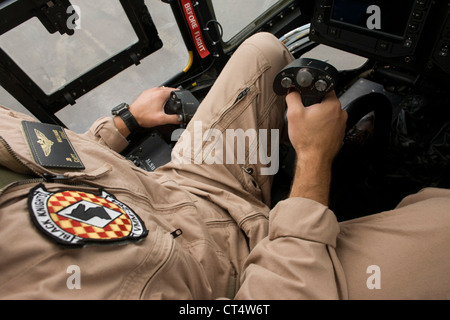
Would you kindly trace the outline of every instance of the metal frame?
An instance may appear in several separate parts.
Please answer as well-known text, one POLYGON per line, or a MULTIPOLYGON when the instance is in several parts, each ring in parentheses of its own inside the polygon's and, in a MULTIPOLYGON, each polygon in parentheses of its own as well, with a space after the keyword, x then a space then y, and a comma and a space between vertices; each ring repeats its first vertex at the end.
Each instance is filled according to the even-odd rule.
POLYGON ((170 4, 182 36, 186 46, 191 55, 190 66, 163 84, 166 86, 176 87, 183 84, 188 87, 194 82, 197 77, 213 68, 218 74, 233 53, 245 39, 258 32, 269 32, 279 37, 299 26, 309 23, 311 18, 313 8, 308 1, 300 0, 284 0, 280 1, 269 10, 260 16, 247 27, 227 42, 222 41, 222 28, 216 17, 214 10, 214 6, 211 0, 191 0, 196 15, 199 21, 206 44, 211 54, 208 58, 203 59, 197 54, 195 44, 192 39, 188 23, 183 11, 182 4, 182 0, 161 0, 166 3, 170 4))
MULTIPOLYGON (((119 0, 123 7, 138 38, 138 42, 82 75, 54 93, 48 95, 0 48, 0 84, 41 122, 64 125, 55 114, 66 106, 76 104, 76 100, 132 65, 138 65, 140 61, 163 46, 144 0, 119 0)), ((190 57, 189 65, 178 74, 161 85, 170 87, 183 87, 194 89, 194 83, 204 74, 210 72, 213 76, 219 74, 231 55, 244 40, 253 34, 262 31, 267 31, 279 36, 300 25, 308 23, 313 9, 307 0, 284 0, 269 10, 241 32, 228 42, 223 42, 220 23, 216 19, 212 0, 189 0, 196 15, 204 41, 210 55, 202 58, 199 54, 183 6, 188 0, 160 0, 170 5, 190 57)), ((0 0, 0 35, 36 16, 40 20, 50 33, 73 34, 74 30, 67 29, 66 23, 70 16, 66 9, 71 5, 69 0, 0 0)), ((200 93, 208 89, 211 84, 195 87, 200 93)))
POLYGON ((179 29, 187 49, 190 54, 190 61, 187 68, 172 78, 167 80, 163 85, 173 87, 177 87, 196 78, 213 67, 220 71, 226 63, 229 57, 225 53, 222 46, 220 31, 217 24, 210 24, 211 21, 215 21, 214 12, 209 0, 192 0, 191 4, 199 24, 200 30, 210 55, 206 57, 202 58, 197 51, 195 43, 192 36, 190 27, 184 12, 182 0, 160 0, 170 5, 179 29))
MULTIPOLYGON (((38 119, 43 122, 64 125, 55 114, 66 106, 76 104, 76 100, 101 84, 105 82, 132 65, 139 65, 140 61, 162 47, 162 43, 144 0, 119 0, 138 38, 138 42, 120 52, 106 61, 87 72, 54 93, 48 95, 0 48, 0 84, 38 119)), ((38 17, 50 33, 73 34, 74 30, 67 29, 66 21, 70 16, 67 12, 67 8, 71 5, 69 0, 2 0, 0 4, 0 35, 14 28, 24 22, 34 17, 38 17)))

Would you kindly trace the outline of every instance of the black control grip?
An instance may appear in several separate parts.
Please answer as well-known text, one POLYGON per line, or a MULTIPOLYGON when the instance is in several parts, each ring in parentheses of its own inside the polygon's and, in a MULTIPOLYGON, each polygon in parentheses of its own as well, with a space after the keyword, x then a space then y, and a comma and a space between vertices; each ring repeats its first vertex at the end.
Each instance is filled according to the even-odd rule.
POLYGON ((301 95, 304 106, 307 107, 321 102, 324 97, 335 88, 338 80, 339 74, 338 70, 331 65, 325 62, 313 59, 302 58, 294 61, 286 67, 276 76, 273 88, 276 94, 281 96, 287 94, 290 89, 296 89, 301 95))
POLYGON ((171 115, 178 115, 179 121, 185 124, 189 123, 194 116, 200 104, 196 97, 188 90, 181 89, 176 91, 171 92, 170 98, 165 105, 164 108, 165 113, 171 115))
POLYGON ((182 102, 175 91, 173 92, 172 92, 169 99, 165 105, 164 108, 165 113, 171 115, 178 114, 182 114, 182 102))

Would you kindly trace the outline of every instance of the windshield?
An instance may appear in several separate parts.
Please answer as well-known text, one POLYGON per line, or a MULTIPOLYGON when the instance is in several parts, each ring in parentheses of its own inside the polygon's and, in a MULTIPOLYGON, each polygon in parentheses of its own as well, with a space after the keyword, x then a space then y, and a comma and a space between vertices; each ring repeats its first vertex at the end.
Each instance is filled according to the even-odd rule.
POLYGON ((74 14, 78 10, 80 18, 77 22, 73 19, 67 22, 72 23, 77 30, 73 36, 56 34, 50 34, 37 18, 33 18, 4 34, 0 38, 0 46, 30 77, 46 94, 51 94, 78 77, 109 58, 138 41, 137 37, 121 6, 119 1, 101 0, 94 1, 84 0, 72 0, 74 14))

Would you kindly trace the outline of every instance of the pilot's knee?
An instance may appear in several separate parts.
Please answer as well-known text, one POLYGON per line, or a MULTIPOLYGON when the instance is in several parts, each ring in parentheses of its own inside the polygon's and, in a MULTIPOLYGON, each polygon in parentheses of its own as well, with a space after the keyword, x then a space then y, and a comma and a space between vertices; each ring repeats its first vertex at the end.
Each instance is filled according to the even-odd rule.
POLYGON ((247 39, 246 42, 252 42, 258 44, 265 44, 276 43, 280 42, 279 39, 272 34, 267 32, 258 32, 247 39))
POLYGON ((257 47, 266 58, 272 66, 277 68, 280 63, 281 68, 285 66, 295 59, 284 44, 276 37, 272 34, 267 32, 259 32, 247 39, 244 43, 250 45, 257 47))

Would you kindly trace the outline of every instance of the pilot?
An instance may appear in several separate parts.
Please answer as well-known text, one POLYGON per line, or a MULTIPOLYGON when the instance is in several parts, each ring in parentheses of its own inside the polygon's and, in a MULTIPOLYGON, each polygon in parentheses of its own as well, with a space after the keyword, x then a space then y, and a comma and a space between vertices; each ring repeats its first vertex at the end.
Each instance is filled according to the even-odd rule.
POLYGON ((450 299, 450 214, 450 190, 428 189, 407 198, 391 211, 340 223, 328 206, 332 163, 343 142, 347 116, 333 91, 320 103, 305 109, 299 93, 291 92, 285 98, 276 96, 271 88, 274 78, 293 58, 286 48, 270 34, 260 33, 246 40, 232 57, 205 99, 175 149, 172 162, 152 173, 141 170, 118 154, 128 145, 127 138, 133 129, 131 115, 140 127, 150 127, 177 122, 176 116, 164 115, 163 106, 169 97, 171 88, 155 88, 144 92, 129 108, 124 119, 120 116, 100 118, 84 136, 39 123, 32 118, 0 107, 0 164, 2 180, 0 195, 0 299, 206 299, 450 299), (265 161, 251 161, 253 152, 277 150, 272 136, 282 136, 287 103, 288 135, 297 153, 296 171, 290 197, 270 209, 270 192, 273 176, 261 174, 270 165, 265 161), (243 165, 239 161, 239 148, 220 136, 228 132, 250 132, 249 128, 270 135, 262 145, 248 135, 243 165), (220 162, 221 150, 228 161, 220 162))

